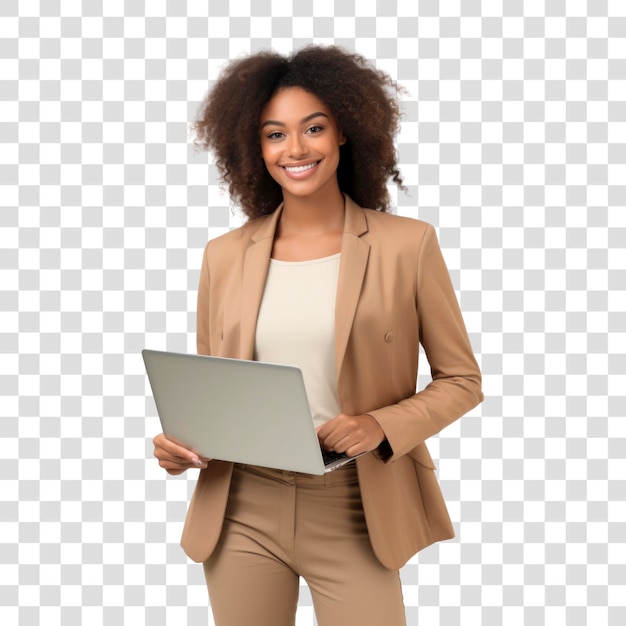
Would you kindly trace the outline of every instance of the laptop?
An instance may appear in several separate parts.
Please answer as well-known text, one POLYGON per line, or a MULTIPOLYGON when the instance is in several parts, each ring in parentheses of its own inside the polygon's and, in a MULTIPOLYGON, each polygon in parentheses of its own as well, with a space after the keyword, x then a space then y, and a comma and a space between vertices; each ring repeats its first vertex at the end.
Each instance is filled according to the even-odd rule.
POLYGON ((144 349, 142 355, 164 434, 194 451, 198 455, 208 458, 318 475, 334 470, 357 458, 321 450, 308 402, 301 370, 297 367, 245 360, 144 349))

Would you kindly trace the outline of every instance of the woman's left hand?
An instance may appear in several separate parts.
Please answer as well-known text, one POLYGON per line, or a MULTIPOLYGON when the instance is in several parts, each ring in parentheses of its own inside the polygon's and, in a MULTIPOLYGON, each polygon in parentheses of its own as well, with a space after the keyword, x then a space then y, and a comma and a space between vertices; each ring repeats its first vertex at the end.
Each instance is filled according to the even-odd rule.
POLYGON ((321 444, 325 449, 354 456, 363 452, 374 450, 380 445, 385 438, 385 434, 378 422, 369 414, 350 416, 341 414, 316 429, 321 444))

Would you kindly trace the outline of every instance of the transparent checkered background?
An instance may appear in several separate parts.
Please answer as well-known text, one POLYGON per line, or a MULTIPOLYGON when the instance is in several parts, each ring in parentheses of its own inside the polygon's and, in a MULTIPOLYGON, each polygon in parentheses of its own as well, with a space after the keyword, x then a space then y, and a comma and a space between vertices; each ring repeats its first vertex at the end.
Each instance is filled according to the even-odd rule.
MULTIPOLYGON (((177 543, 196 474, 168 478, 153 459, 151 439, 160 429, 140 358, 141 347, 193 352, 196 288, 203 244, 243 221, 221 190, 208 154, 194 152, 188 133, 198 103, 227 58, 268 47, 287 52, 311 42, 340 45, 365 55, 408 87, 398 148, 409 194, 395 193, 399 213, 431 221, 437 228, 484 377, 485 403, 429 442, 459 537, 423 551, 402 570, 408 625, 621 625, 626 623, 626 431, 623 422, 626 411, 626 4, 621 0, 473 1, 361 0, 243 1, 238 2, 1 0, 0 7, 0 589, 0 623, 10 625, 212 624, 201 567, 188 561, 177 543)), ((302 585, 298 626, 315 624, 309 591, 302 585)))

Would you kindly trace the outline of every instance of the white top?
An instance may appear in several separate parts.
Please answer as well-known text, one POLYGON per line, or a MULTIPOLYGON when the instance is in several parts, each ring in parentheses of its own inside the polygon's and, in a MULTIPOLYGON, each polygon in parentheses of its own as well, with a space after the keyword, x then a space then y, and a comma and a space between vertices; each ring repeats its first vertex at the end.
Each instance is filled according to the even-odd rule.
POLYGON ((306 390, 316 428, 340 413, 336 390, 335 335, 335 304, 340 258, 339 253, 332 256, 301 262, 288 262, 271 259, 257 322, 254 360, 297 366, 302 370, 306 390))

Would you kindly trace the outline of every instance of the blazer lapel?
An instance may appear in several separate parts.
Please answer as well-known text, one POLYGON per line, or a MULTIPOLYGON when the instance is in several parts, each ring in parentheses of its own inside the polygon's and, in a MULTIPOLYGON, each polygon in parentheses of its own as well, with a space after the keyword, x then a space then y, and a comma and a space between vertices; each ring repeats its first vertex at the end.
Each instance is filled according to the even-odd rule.
POLYGON ((282 209, 282 203, 261 225, 251 237, 253 244, 247 249, 244 261, 242 283, 240 341, 240 358, 249 360, 253 358, 257 318, 269 267, 275 231, 282 209))
MULTIPOLYGON (((368 231, 364 210, 345 195, 345 218, 335 308, 335 348, 337 375, 340 373, 360 295, 369 256, 370 246, 360 236, 368 231)), ((257 318, 269 267, 275 231, 283 208, 282 203, 259 227, 251 237, 253 243, 246 251, 243 270, 241 304, 240 359, 253 359, 257 318)))
POLYGON ((364 211, 346 195, 345 200, 345 218, 336 298, 335 319, 335 347, 337 376, 339 377, 361 291, 369 256, 370 248, 369 244, 360 237, 367 232, 367 222, 364 211))

